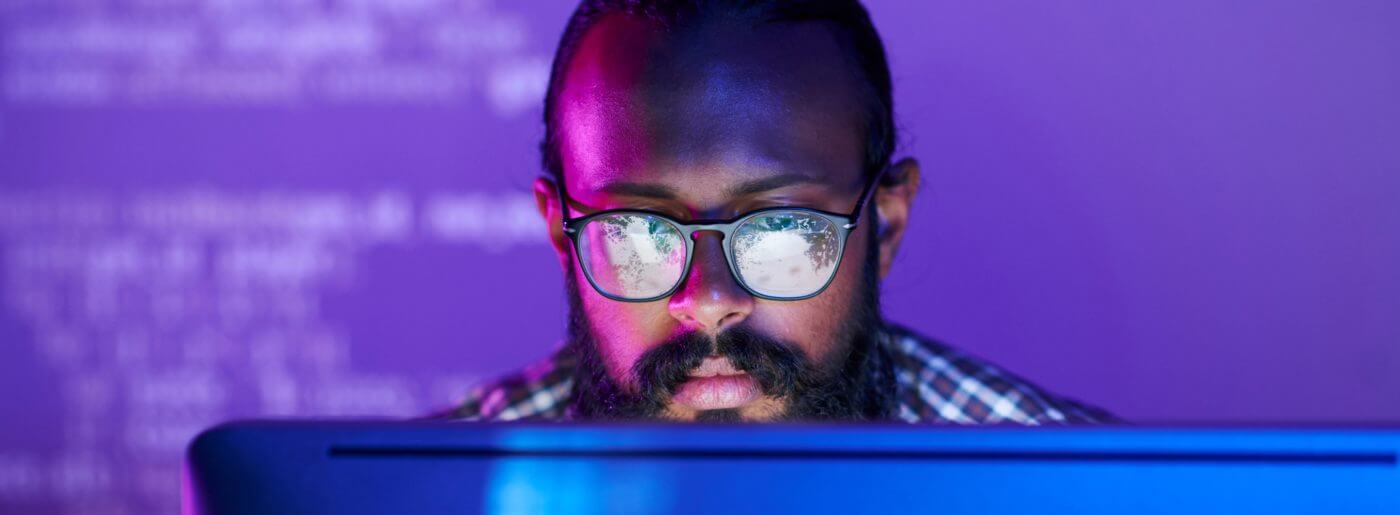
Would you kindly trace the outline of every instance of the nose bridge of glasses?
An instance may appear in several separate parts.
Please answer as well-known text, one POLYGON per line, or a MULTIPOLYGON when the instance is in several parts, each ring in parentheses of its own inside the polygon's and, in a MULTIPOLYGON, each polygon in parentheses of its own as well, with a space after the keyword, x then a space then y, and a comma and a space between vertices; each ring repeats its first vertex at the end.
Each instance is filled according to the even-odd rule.
POLYGON ((695 242, 689 268, 684 279, 686 284, 681 286, 682 292, 694 287, 703 287, 714 291, 737 292, 739 287, 737 279, 728 263, 727 250, 727 240, 730 229, 727 223, 702 223, 685 226, 685 232, 695 242), (713 238, 701 238, 706 233, 713 233, 713 238))
POLYGON ((693 247, 692 267, 699 267, 703 268, 711 265, 727 267, 726 248, 729 229, 727 224, 721 223, 702 223, 687 225, 685 229, 686 233, 695 243, 693 247), (713 240, 714 246, 709 250, 701 250, 708 245, 700 237, 706 233, 713 233, 713 240))
POLYGON ((718 223, 703 223, 701 224, 692 224, 684 226, 684 229, 692 240, 698 240, 701 232, 717 232, 722 240, 727 236, 728 224, 718 223))

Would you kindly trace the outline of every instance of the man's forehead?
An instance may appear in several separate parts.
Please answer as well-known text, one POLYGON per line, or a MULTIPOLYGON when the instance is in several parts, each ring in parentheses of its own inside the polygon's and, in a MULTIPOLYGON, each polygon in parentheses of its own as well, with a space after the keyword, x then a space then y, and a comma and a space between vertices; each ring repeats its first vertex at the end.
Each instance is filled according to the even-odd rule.
POLYGON ((576 174, 568 186, 573 189, 613 196, 627 196, 686 201, 700 205, 722 205, 728 200, 784 188, 805 186, 841 192, 847 184, 834 184, 827 177, 784 168, 781 164, 749 156, 732 159, 689 163, 656 163, 651 166, 612 173, 576 174))
POLYGON ((858 181, 863 154, 863 129, 859 97, 839 49, 825 28, 816 24, 793 24, 742 28, 728 27, 690 31, 684 36, 665 35, 648 21, 614 14, 599 21, 580 41, 559 95, 560 150, 570 190, 586 194, 624 185, 650 184, 680 195, 721 197, 743 190, 757 181, 821 184, 843 189, 847 181, 858 181))

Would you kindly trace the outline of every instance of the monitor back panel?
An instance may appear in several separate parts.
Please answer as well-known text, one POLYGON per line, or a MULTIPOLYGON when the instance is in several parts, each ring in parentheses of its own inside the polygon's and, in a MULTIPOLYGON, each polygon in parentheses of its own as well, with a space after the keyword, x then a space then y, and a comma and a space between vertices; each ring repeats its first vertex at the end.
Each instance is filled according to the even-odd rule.
POLYGON ((1400 430, 1393 428, 993 428, 878 426, 595 426, 374 422, 256 422, 225 425, 201 435, 191 446, 185 487, 187 513, 714 513, 801 512, 884 513, 914 510, 947 513, 1400 513, 1400 430))

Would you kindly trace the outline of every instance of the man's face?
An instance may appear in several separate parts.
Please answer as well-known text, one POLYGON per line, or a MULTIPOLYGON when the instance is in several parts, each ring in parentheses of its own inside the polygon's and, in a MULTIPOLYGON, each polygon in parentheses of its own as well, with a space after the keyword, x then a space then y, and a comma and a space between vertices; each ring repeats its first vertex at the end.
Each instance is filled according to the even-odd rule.
MULTIPOLYGON (((866 179, 863 170, 865 127, 858 78, 827 27, 813 23, 750 25, 718 23, 667 35, 649 22, 623 15, 608 15, 587 31, 569 64, 558 100, 557 120, 565 185, 571 201, 570 218, 606 209, 633 208, 661 212, 678 220, 727 219, 764 207, 797 206, 847 214, 854 208, 866 179)), ((873 278, 865 277, 873 236, 867 229, 851 233, 834 279, 821 294, 801 301, 756 299, 737 283, 725 261, 719 232, 697 232, 690 272, 672 296, 651 302, 620 302, 604 297, 586 283, 572 288, 572 302, 602 378, 627 394, 638 395, 656 387, 647 371, 684 362, 651 409, 637 414, 680 420, 710 419, 716 412, 752 421, 780 418, 793 407, 795 389, 817 389, 839 380, 852 349, 853 331, 867 331, 874 303, 873 278), (767 369, 763 365, 788 371, 793 377, 767 369), (768 382, 790 383, 791 388, 778 388, 768 382)), ((535 187, 563 265, 572 278, 583 277, 569 241, 558 229, 561 215, 557 194, 544 180, 535 187)))

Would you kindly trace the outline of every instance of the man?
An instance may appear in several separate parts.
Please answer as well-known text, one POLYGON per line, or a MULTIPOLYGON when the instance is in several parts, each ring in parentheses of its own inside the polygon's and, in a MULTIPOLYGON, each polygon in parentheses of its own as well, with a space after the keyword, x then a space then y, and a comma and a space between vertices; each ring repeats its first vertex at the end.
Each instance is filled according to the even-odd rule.
POLYGON ((1100 410, 1052 395, 1010 374, 881 319, 878 282, 888 274, 906 229, 921 173, 914 159, 891 160, 895 140, 889 71, 880 39, 857 0, 763 1, 585 0, 570 20, 557 51, 545 104, 544 164, 548 174, 535 182, 535 197, 567 280, 570 309, 569 338, 554 355, 522 372, 482 386, 446 417, 474 420, 561 419, 656 419, 686 421, 840 420, 1032 424, 1109 421, 1100 410))

